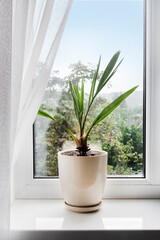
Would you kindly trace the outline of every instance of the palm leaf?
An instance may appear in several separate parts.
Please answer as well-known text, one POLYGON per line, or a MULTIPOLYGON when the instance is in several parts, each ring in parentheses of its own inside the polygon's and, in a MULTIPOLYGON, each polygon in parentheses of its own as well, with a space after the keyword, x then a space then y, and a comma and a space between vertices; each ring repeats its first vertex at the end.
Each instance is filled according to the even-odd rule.
POLYGON ((84 108, 84 78, 82 78, 81 90, 80 99, 80 123, 81 121, 80 128, 80 135, 82 138, 83 133, 83 129, 82 125, 83 127, 83 122, 84 108))
POLYGON ((80 97, 79 92, 78 83, 78 79, 77 81, 77 85, 73 84, 73 86, 77 99, 79 100, 80 97))
POLYGON ((101 56, 100 56, 96 71, 95 71, 92 83, 90 91, 89 99, 88 103, 88 107, 89 109, 92 102, 94 95, 95 88, 96 82, 98 76, 101 59, 101 56))
MULTIPOLYGON (((114 55, 108 64, 101 78, 97 87, 96 94, 95 94, 96 96, 105 85, 108 81, 108 78, 112 71, 115 66, 120 54, 120 51, 119 51, 115 54, 114 55)), ((122 61, 121 59, 121 61, 120 64, 122 61)))
POLYGON ((81 90, 80 103, 80 108, 82 112, 82 116, 83 115, 84 109, 84 78, 82 78, 81 90))
POLYGON ((88 103, 88 107, 85 115, 84 118, 82 126, 82 129, 86 128, 85 127, 85 125, 87 117, 88 114, 90 109, 95 97, 94 94, 95 90, 96 82, 98 76, 101 59, 101 56, 100 56, 96 71, 95 71, 91 87, 90 92, 88 103))
POLYGON ((81 110, 80 101, 80 97, 78 85, 78 81, 77 80, 77 85, 73 84, 73 87, 74 91, 77 104, 78 116, 81 110))
MULTIPOLYGON (((121 63, 122 63, 123 59, 121 59, 121 60, 116 67, 108 77, 106 80, 107 81, 103 81, 105 82, 102 84, 100 91, 112 77, 116 72, 121 63)), ((97 95, 97 94, 100 92, 96 93, 96 97, 97 95)))
POLYGON ((77 90, 75 90, 76 88, 75 84, 74 87, 71 82, 70 80, 69 83, 70 89, 74 104, 74 108, 76 117, 79 123, 80 126, 81 124, 80 118, 79 111, 80 113, 79 105, 79 101, 77 95, 77 90))
POLYGON ((76 142, 77 142, 77 139, 71 131, 56 119, 46 112, 42 111, 44 110, 39 109, 38 114, 39 115, 43 116, 44 117, 48 118, 56 122, 60 125, 73 137, 76 142))
POLYGON ((91 125, 90 130, 89 128, 88 132, 86 136, 86 140, 87 139, 89 134, 93 127, 102 121, 114 110, 128 97, 131 93, 135 91, 138 86, 137 86, 135 87, 134 87, 126 92, 120 96, 110 104, 102 110, 102 111, 93 122, 91 125))

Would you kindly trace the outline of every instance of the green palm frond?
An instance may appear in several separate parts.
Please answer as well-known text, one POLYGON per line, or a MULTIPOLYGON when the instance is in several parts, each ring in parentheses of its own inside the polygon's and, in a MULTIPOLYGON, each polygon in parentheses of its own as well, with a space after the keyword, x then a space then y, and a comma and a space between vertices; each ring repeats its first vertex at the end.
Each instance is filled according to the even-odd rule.
POLYGON ((76 137, 74 135, 71 130, 66 127, 66 126, 61 123, 56 119, 46 112, 40 109, 39 110, 37 114, 50 119, 56 122, 62 126, 73 138, 76 142, 77 141, 76 137))
POLYGON ((127 91, 120 96, 110 104, 101 111, 101 112, 96 118, 91 125, 89 129, 87 134, 86 135, 86 141, 87 139, 89 134, 93 127, 95 126, 102 121, 110 114, 111 114, 111 112, 117 108, 129 95, 135 91, 138 86, 136 86, 131 89, 127 91))
POLYGON ((101 78, 97 87, 97 89, 95 95, 97 96, 98 94, 106 84, 109 80, 111 78, 110 75, 114 76, 113 75, 116 71, 117 67, 120 65, 123 60, 123 58, 120 62, 116 68, 115 70, 114 68, 115 66, 119 57, 120 53, 120 51, 118 51, 111 59, 106 68, 101 78))
POLYGON ((70 89, 74 104, 74 108, 76 117, 79 123, 81 135, 83 134, 82 128, 82 124, 84 111, 84 80, 82 77, 81 92, 79 89, 78 83, 77 81, 77 85, 71 83, 73 82, 69 81, 69 83, 70 89))
POLYGON ((85 126, 86 120, 90 109, 94 100, 102 89, 116 72, 121 63, 122 63, 123 59, 120 61, 116 67, 115 66, 118 60, 120 53, 120 51, 119 51, 114 54, 114 55, 111 59, 102 75, 102 76, 99 81, 96 91, 95 93, 95 91, 96 83, 98 75, 100 65, 101 57, 102 56, 100 56, 96 71, 94 75, 90 91, 89 97, 88 106, 84 119, 82 127, 84 130, 85 126))
POLYGON ((100 56, 96 71, 95 71, 93 79, 91 86, 89 97, 88 106, 89 109, 90 107, 90 106, 94 98, 95 89, 96 83, 98 76, 101 59, 101 56, 100 56))

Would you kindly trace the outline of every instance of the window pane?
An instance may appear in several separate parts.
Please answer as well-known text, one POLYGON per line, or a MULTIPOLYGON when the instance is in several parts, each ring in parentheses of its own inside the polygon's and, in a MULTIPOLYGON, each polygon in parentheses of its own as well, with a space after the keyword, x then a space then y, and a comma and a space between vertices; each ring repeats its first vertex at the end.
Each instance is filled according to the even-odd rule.
MULTIPOLYGON (((100 72, 104 70, 108 62, 115 52, 121 49, 121 56, 124 60, 115 75, 97 98, 90 112, 88 125, 90 124, 95 116, 109 103, 119 96, 120 94, 134 86, 139 85, 138 89, 130 96, 106 119, 94 128, 90 135, 89 144, 92 149, 102 149, 108 152, 108 175, 117 176, 144 177, 143 130, 143 81, 144 29, 143 0, 127 1, 97 1, 78 1, 74 0, 54 65, 48 82, 41 108, 47 111, 67 126, 71 126, 73 130, 76 130, 78 125, 74 115, 73 105, 68 86, 68 80, 76 81, 76 79, 80 80, 83 75, 85 82, 85 97, 87 98, 89 92, 91 80, 93 76, 100 54, 102 58, 100 72)), ((34 173, 35 177, 58 176, 57 159, 57 152, 64 149, 74 149, 75 145, 68 133, 56 123, 42 117, 37 117, 34 126, 34 173)))

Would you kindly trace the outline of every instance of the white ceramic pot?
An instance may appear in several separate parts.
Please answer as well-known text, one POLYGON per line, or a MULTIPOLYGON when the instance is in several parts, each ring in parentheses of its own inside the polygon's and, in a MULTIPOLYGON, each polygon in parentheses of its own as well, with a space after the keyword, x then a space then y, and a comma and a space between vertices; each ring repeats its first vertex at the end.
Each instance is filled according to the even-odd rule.
POLYGON ((64 152, 70 152, 69 150, 67 151, 62 151, 58 153, 58 158, 59 176, 64 197, 65 202, 70 205, 75 206, 81 207, 86 206, 91 206, 99 204, 101 201, 104 188, 106 180, 107 170, 107 158, 108 154, 104 151, 96 151, 101 153, 100 155, 90 156, 71 156, 63 155, 64 152))

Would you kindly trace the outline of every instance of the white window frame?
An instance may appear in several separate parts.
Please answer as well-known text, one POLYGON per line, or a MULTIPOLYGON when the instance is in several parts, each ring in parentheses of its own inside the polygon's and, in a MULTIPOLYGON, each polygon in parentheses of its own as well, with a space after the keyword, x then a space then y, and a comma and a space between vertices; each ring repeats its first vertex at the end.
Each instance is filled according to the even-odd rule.
MULTIPOLYGON (((160 161, 159 157, 160 155, 160 146, 159 142, 160 130, 160 108, 158 103, 160 102, 160 63, 159 59, 160 53, 160 30, 159 26, 160 18, 159 12, 160 12, 160 0, 146 0, 147 4, 146 11, 146 27, 147 25, 146 34, 146 178, 112 179, 107 179, 104 194, 104 198, 160 198, 160 161)), ((33 179, 33 131, 32 125, 26 139, 26 143, 24 149, 22 149, 23 154, 15 163, 13 169, 13 193, 15 199, 24 198, 33 198, 37 199, 46 198, 63 198, 60 186, 59 179, 33 179)))

